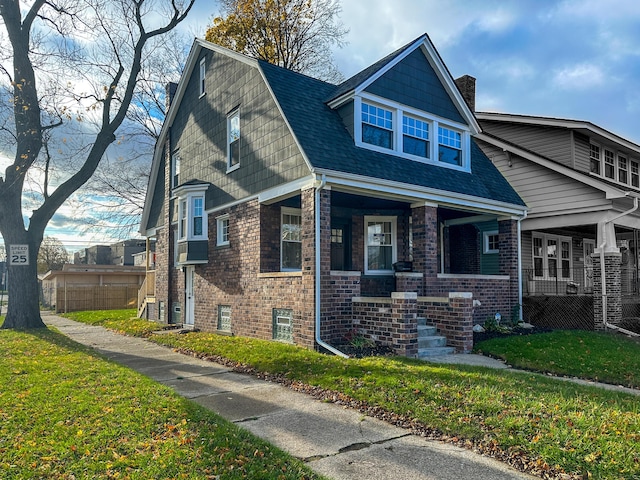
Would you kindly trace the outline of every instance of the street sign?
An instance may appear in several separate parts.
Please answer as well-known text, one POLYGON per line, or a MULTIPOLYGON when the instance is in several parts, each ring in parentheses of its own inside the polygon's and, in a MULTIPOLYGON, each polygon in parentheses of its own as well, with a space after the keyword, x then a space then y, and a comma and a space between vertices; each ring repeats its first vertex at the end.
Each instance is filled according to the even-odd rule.
POLYGON ((9 245, 9 265, 21 266, 25 266, 29 265, 29 245, 25 244, 26 245, 9 245))

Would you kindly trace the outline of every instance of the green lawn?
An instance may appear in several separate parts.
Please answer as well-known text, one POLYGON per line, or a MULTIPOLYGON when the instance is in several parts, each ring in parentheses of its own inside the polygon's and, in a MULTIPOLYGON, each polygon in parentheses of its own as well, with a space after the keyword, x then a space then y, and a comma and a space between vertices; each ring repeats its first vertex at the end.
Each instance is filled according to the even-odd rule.
POLYGON ((0 478, 7 479, 166 479, 170 478, 207 479, 259 478, 280 479, 319 478, 298 461, 198 405, 175 394, 172 390, 128 369, 102 359, 86 348, 51 330, 42 329, 30 332, 0 331, 0 478))
MULTIPOLYGON (((153 335, 152 340, 178 349, 245 365, 282 381, 321 388, 326 399, 338 398, 379 416, 394 418, 437 437, 476 448, 542 474, 555 475, 566 471, 577 478, 640 479, 640 397, 562 382, 545 376, 459 365, 432 364, 401 358, 341 359, 281 343, 195 332, 185 335, 153 335)), ((605 345, 618 345, 620 338, 594 334, 599 340, 598 347, 588 347, 589 353, 568 364, 578 369, 577 376, 604 378, 602 374, 592 374, 604 364, 613 373, 612 356, 605 345)), ((557 373, 563 373, 562 352, 574 337, 578 346, 587 341, 576 332, 555 332, 567 336, 564 343, 543 338, 540 342, 548 347, 544 355, 524 355, 532 361, 527 368, 543 371, 552 360, 557 366, 557 373)), ((623 379, 634 378, 640 353, 639 345, 625 345, 624 355, 627 367, 620 370, 623 379)), ((140 320, 131 321, 124 314, 121 320, 112 319, 120 330, 141 334, 140 320)), ((533 344, 536 336, 507 338, 506 343, 526 340, 533 344)), ((490 351, 489 346, 481 344, 482 351, 490 351)), ((155 325, 147 325, 150 332, 155 325)), ((80 319, 80 315, 68 315, 80 319)))
POLYGON ((502 359, 514 367, 559 375, 575 377, 636 388, 640 388, 640 342, 618 334, 575 330, 560 330, 549 333, 498 338, 485 341, 475 346, 475 350, 502 359))

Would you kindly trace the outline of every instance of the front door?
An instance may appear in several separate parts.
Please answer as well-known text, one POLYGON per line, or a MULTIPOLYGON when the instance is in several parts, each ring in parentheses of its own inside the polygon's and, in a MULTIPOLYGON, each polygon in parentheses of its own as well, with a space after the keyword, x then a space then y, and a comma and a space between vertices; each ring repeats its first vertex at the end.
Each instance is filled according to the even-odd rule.
POLYGON ((194 295, 194 290, 195 268, 194 266, 185 266, 185 301, 184 324, 188 326, 194 326, 194 308, 195 304, 194 295))
POLYGON ((585 239, 583 240, 584 256, 584 278, 585 292, 593 292, 593 259, 591 256, 595 250, 595 240, 585 239))

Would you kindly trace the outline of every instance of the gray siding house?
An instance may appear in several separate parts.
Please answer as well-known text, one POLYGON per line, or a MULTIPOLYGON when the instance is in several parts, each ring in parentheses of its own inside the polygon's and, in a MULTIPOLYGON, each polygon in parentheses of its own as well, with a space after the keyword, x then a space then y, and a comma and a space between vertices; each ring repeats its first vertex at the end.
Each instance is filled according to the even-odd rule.
POLYGON ((518 226, 526 211, 525 204, 478 146, 479 124, 427 35, 423 35, 341 84, 330 84, 239 54, 196 38, 182 78, 177 86, 155 152, 141 227, 142 234, 156 240, 156 262, 140 297, 140 315, 166 323, 178 323, 208 331, 277 340, 333 351, 345 336, 355 331, 406 356, 426 355, 424 331, 437 332, 454 349, 465 352, 472 348, 472 325, 499 311, 508 316, 519 305, 518 226), (424 317, 434 330, 417 324, 424 317))
MULTIPOLYGON (((596 300, 603 294, 636 297, 638 293, 638 230, 640 226, 640 211, 637 207, 640 194, 640 146, 589 122, 566 119, 495 113, 475 113, 484 131, 475 138, 481 148, 525 201, 529 209, 527 216, 521 223, 522 235, 522 262, 524 295, 593 295, 596 300), (599 273, 604 256, 618 264, 620 279, 618 283, 602 290, 599 273)), ((611 312, 610 320, 617 323, 623 314, 621 307, 618 312, 611 312)))

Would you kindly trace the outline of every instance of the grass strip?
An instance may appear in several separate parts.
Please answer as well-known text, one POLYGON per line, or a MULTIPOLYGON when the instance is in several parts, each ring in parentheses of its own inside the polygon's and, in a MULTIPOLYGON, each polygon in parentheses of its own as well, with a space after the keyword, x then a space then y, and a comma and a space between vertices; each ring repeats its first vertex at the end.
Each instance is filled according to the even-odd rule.
POLYGON ((175 394, 172 390, 144 376, 98 357, 90 350, 51 330, 41 329, 27 332, 0 330, 0 422, 0 479, 56 478, 63 479, 180 479, 229 479, 252 478, 279 479, 320 478, 297 460, 200 406, 175 394))

